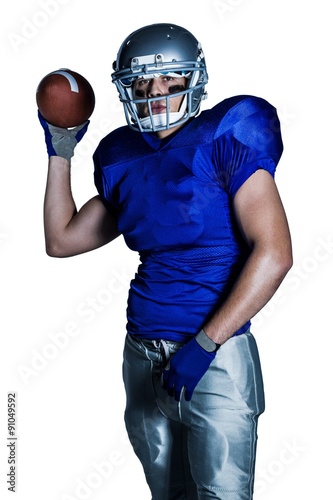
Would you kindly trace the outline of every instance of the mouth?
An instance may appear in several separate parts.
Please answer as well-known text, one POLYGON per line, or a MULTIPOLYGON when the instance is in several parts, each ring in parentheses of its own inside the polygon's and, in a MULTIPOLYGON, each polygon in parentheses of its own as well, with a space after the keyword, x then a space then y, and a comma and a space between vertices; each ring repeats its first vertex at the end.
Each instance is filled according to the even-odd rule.
POLYGON ((165 113, 166 111, 166 106, 160 103, 156 103, 151 105, 151 110, 152 114, 158 114, 165 113))

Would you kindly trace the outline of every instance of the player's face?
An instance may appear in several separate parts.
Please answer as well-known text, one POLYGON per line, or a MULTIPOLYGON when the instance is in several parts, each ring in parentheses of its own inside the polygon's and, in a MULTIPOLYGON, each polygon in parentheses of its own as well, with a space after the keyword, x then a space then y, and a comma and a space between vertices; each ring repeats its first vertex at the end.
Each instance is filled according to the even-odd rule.
MULTIPOLYGON (((133 85, 133 89, 134 99, 143 99, 157 97, 174 94, 186 89, 186 77, 177 77, 166 75, 159 75, 161 76, 150 78, 138 78, 133 85)), ((158 100, 152 102, 151 106, 152 114, 160 114, 166 112, 167 100, 158 100)), ((178 112, 184 96, 180 96, 169 99, 169 112, 178 112)), ((149 116, 148 104, 142 103, 137 105, 139 116, 142 118, 149 116)))

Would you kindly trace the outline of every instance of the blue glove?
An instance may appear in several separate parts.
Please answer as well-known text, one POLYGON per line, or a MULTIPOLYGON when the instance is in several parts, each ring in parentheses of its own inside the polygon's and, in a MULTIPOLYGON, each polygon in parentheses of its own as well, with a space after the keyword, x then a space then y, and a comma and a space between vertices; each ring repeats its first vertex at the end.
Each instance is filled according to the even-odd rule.
POLYGON ((180 401, 181 392, 184 387, 185 401, 190 401, 194 390, 200 380, 206 372, 216 355, 216 352, 219 346, 216 344, 201 330, 198 335, 194 337, 174 354, 165 368, 163 372, 163 388, 167 391, 169 395, 174 397, 176 401, 180 401))
POLYGON ((86 132, 90 122, 88 121, 76 127, 70 129, 53 126, 45 120, 38 110, 38 118, 44 130, 46 144, 48 156, 61 156, 69 161, 74 154, 74 150, 77 144, 82 138, 86 132))

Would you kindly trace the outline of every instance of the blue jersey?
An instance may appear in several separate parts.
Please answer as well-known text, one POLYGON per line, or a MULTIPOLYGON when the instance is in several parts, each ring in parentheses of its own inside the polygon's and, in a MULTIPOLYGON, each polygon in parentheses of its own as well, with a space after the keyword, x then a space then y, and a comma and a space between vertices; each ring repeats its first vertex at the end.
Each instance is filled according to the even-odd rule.
MULTIPOLYGON (((130 285, 127 310, 128 332, 141 338, 184 341, 196 334, 223 303, 247 259, 249 251, 239 232, 233 213, 233 198, 240 187, 257 169, 265 169, 273 175, 283 150, 279 122, 275 108, 263 99, 251 96, 237 96, 225 100, 186 123, 180 130, 163 140, 158 139, 154 134, 136 132, 126 126, 116 129, 103 139, 94 154, 95 184, 105 204, 118 214, 118 227, 130 249, 140 252, 140 266, 130 285)), ((251 325, 247 322, 236 334, 244 332, 251 325)))

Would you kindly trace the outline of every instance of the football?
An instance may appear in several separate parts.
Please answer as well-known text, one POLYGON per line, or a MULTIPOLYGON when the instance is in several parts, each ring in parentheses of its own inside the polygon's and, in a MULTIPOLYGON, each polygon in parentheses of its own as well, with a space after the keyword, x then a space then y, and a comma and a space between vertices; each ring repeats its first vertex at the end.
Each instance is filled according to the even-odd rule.
POLYGON ((46 121, 53 125, 64 128, 70 128, 80 125, 89 119, 93 112, 95 105, 95 95, 92 87, 88 80, 78 73, 69 69, 59 69, 48 74, 42 78, 37 88, 36 95, 37 106, 41 114, 46 121))

